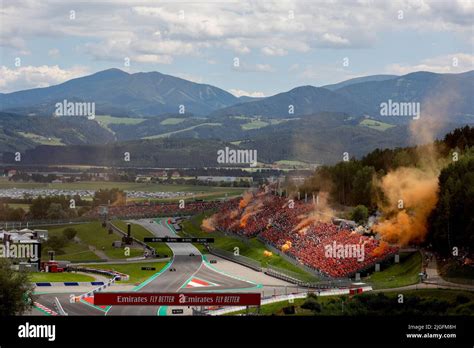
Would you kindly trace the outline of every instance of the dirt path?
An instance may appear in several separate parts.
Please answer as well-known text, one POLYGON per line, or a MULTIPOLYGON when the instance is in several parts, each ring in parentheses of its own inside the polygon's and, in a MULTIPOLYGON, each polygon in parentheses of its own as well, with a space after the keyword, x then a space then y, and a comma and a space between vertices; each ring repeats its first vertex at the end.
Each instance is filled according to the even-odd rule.
POLYGON ((111 260, 106 254, 104 251, 97 249, 94 247, 90 245, 88 245, 89 250, 97 255, 100 258, 109 261, 111 260))

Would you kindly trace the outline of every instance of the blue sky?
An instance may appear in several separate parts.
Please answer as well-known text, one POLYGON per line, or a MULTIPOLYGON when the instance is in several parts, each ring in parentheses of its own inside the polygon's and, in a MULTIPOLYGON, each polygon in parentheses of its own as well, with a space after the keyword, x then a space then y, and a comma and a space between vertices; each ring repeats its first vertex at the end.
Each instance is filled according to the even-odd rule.
POLYGON ((3 0, 0 9, 1 22, 0 31, 0 93, 52 85, 74 78, 112 67, 119 68, 131 73, 139 71, 158 71, 202 83, 212 84, 238 95, 268 96, 303 85, 320 86, 356 77, 374 74, 401 74, 422 70, 444 73, 455 73, 473 70, 473 2, 468 0, 448 1, 348 1, 174 1, 49 1, 3 0), (239 61, 239 67, 232 66, 237 57, 239 61), (123 65, 126 59, 130 59, 130 67, 123 65), (347 67, 343 65, 344 59, 350 63, 347 67))

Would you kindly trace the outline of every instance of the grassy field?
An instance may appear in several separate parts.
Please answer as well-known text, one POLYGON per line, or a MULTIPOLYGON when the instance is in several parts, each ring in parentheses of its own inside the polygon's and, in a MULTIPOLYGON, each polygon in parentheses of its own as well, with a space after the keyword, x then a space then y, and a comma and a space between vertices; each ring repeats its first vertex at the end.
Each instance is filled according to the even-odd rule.
POLYGON ((71 183, 52 183, 16 182, 10 181, 3 176, 0 180, 0 189, 19 188, 28 189, 43 188, 73 190, 93 190, 117 188, 122 190, 133 191, 158 192, 189 192, 193 193, 197 196, 203 195, 222 194, 228 193, 231 194, 237 192, 240 194, 244 189, 240 188, 236 188, 208 186, 173 184, 146 183, 126 182, 100 181, 86 181, 71 183))
MULTIPOLYGON (((59 260, 78 261, 95 260, 99 261, 100 259, 96 254, 89 250, 88 245, 81 241, 73 241, 68 242, 66 246, 62 249, 64 253, 60 255, 56 253, 55 259, 59 260)), ((43 229, 47 229, 50 237, 55 236, 62 237, 62 232, 65 228, 70 227, 76 228, 79 225, 61 225, 63 226, 40 227, 43 229)), ((42 259, 47 260, 48 258, 48 254, 44 252, 42 254, 42 259)))
POLYGON ((287 122, 292 121, 298 120, 301 118, 288 118, 286 119, 271 119, 269 120, 271 125, 276 125, 287 122))
POLYGON ((163 269, 167 262, 156 262, 154 263, 150 262, 145 263, 140 263, 118 264, 92 264, 88 265, 88 267, 100 269, 112 270, 126 274, 130 277, 128 281, 120 281, 117 283, 137 284, 141 283, 158 272, 163 269), (157 269, 153 271, 142 270, 141 267, 154 267, 157 269))
POLYGON ((205 122, 205 123, 200 124, 189 127, 175 131, 159 134, 151 136, 144 137, 143 139, 155 139, 159 138, 168 137, 171 135, 179 133, 188 131, 194 129, 198 127, 207 126, 220 126, 223 124, 219 123, 209 123, 205 122))
POLYGON ((168 118, 160 122, 161 125, 175 125, 181 123, 186 120, 183 118, 168 118))
POLYGON ((109 125, 116 124, 135 125, 140 123, 146 120, 147 119, 138 118, 118 117, 114 117, 106 115, 97 115, 95 118, 101 126, 114 133, 109 127, 109 125))
POLYGON ((24 132, 17 132, 21 135, 41 145, 65 145, 60 138, 54 137, 45 137, 34 133, 24 132))
POLYGON ((28 212, 30 208, 30 204, 16 203, 8 203, 8 206, 15 209, 17 208, 21 208, 26 212, 28 212))
POLYGON ((378 121, 367 119, 362 120, 359 125, 371 128, 376 130, 383 131, 396 126, 390 124, 378 121))
POLYGON ((86 275, 67 272, 55 273, 35 272, 29 274, 30 281, 33 282, 90 282, 95 280, 95 278, 91 276, 86 275))
POLYGON ((269 123, 258 119, 253 119, 249 122, 241 125, 242 130, 248 130, 257 129, 265 127, 269 125, 269 123))
MULTIPOLYGON (((239 254, 248 257, 262 263, 262 266, 272 265, 298 274, 299 278, 305 281, 317 281, 316 277, 287 261, 278 255, 274 254, 269 258, 264 256, 264 251, 267 250, 264 244, 255 238, 249 239, 247 244, 239 239, 231 237, 217 231, 213 232, 205 232, 200 227, 204 217, 211 214, 207 214, 200 214, 193 217, 183 223, 183 232, 189 235, 197 237, 213 237, 215 241, 211 246, 217 248, 233 252, 235 247, 239 247, 239 254)), ((197 243, 196 247, 203 253, 207 253, 203 245, 197 243)))
MULTIPOLYGON (((145 237, 155 237, 152 233, 145 228, 140 225, 131 223, 132 236, 142 241, 143 241, 145 237)), ((171 257, 173 253, 169 247, 164 243, 146 243, 150 246, 154 248, 158 257, 171 257)), ((121 229, 122 231, 127 232, 127 223, 124 221, 113 221, 114 225, 121 229)))
POLYGON ((311 164, 295 160, 279 160, 281 161, 276 161, 275 164, 282 168, 280 169, 287 168, 292 168, 294 167, 300 169, 308 169, 312 168, 312 165, 311 164))
POLYGON ((379 272, 373 272, 370 276, 363 278, 363 281, 371 284, 374 289, 395 288, 418 283, 419 279, 419 274, 421 270, 422 257, 420 252, 413 253, 400 253, 400 264, 394 264, 379 272))
MULTIPOLYGON (((80 242, 74 241, 70 241, 63 250, 65 254, 57 255, 55 259, 62 260, 77 261, 94 260, 98 260, 102 259, 89 249, 89 246, 96 250, 104 252, 106 256, 112 259, 122 259, 144 255, 142 248, 131 248, 129 256, 125 255, 123 248, 115 248, 111 246, 114 241, 120 240, 120 236, 113 234, 108 234, 108 232, 98 221, 85 224, 69 225, 65 225, 57 227, 49 228, 49 236, 62 236, 62 231, 67 227, 73 227, 77 232, 77 236, 80 240, 80 242)), ((45 259, 49 256, 43 253, 43 258, 45 259)))

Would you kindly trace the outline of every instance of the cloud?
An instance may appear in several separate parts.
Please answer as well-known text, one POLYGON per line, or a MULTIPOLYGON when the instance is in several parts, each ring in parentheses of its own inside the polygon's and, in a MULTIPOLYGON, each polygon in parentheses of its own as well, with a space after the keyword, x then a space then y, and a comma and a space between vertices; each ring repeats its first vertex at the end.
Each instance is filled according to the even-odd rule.
POLYGON ((241 42, 243 41, 235 38, 231 38, 226 40, 226 45, 231 48, 234 52, 242 54, 246 54, 251 52, 250 51, 249 47, 248 47, 241 42))
POLYGON ((288 51, 282 48, 272 47, 270 47, 266 46, 261 49, 261 51, 264 55, 271 56, 284 56, 288 54, 288 51))
POLYGON ((273 72, 275 71, 271 65, 267 64, 258 63, 256 64, 249 64, 240 60, 239 61, 239 65, 237 66, 233 65, 233 70, 239 72, 259 72, 268 73, 273 72))
POLYGON ((257 91, 253 92, 249 92, 239 89, 229 89, 228 91, 232 94, 237 97, 245 96, 256 97, 265 97, 265 94, 262 92, 257 91))
POLYGON ((321 40, 323 45, 326 45, 332 47, 345 47, 349 45, 351 45, 350 44, 349 40, 338 35, 329 33, 324 33, 321 40))
POLYGON ((143 54, 141 55, 137 55, 133 56, 130 60, 131 64, 136 61, 136 62, 145 63, 166 64, 170 64, 173 62, 173 58, 171 56, 167 55, 144 54, 143 54))
POLYGON ((449 32, 459 34, 461 39, 472 42, 472 20, 474 13, 472 2, 463 0, 445 2, 404 0, 394 1, 356 1, 334 0, 313 2, 307 1, 266 1, 244 0, 237 2, 231 1, 185 2, 165 2, 141 1, 138 6, 136 1, 126 0, 111 2, 93 2, 78 0, 65 2, 32 0, 24 1, 3 0, 1 13, 2 29, 0 36, 0 45, 18 54, 29 54, 28 41, 37 37, 64 38, 80 38, 84 51, 95 59, 108 61, 121 60, 125 57, 136 57, 140 60, 152 59, 169 62, 170 58, 149 58, 141 56, 153 55, 160 56, 199 55, 206 49, 226 49, 238 54, 247 54, 256 49, 266 56, 283 56, 293 52, 306 52, 314 48, 327 47, 361 48, 370 46, 377 41, 377 37, 386 31, 405 30, 416 32, 449 32), (69 13, 72 9, 76 11, 76 19, 70 20, 69 13), (398 11, 404 11, 403 20, 398 19, 398 11))
POLYGON ((89 72, 87 68, 80 66, 73 67, 69 69, 62 69, 57 65, 51 66, 43 65, 41 66, 25 66, 12 69, 5 66, 0 66, 0 90, 4 93, 20 90, 42 87, 46 87, 64 82, 71 79, 83 76, 89 72))
POLYGON ((386 67, 386 72, 392 74, 402 75, 418 71, 427 71, 439 73, 459 73, 474 69, 474 55, 462 53, 443 55, 425 59, 418 64, 413 65, 393 64, 386 67))

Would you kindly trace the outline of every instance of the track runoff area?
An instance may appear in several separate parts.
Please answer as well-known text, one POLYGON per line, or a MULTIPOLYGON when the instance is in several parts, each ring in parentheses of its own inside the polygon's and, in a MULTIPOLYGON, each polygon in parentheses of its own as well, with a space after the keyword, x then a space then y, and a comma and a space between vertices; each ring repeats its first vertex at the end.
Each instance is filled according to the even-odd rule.
POLYGON ((131 223, 140 225, 153 233, 154 237, 149 241, 166 243, 173 253, 172 259, 160 270, 154 273, 152 267, 150 277, 138 285, 133 286, 114 283, 107 287, 102 286, 71 290, 65 289, 60 292, 37 292, 34 315, 59 316, 63 315, 72 316, 168 316, 177 315, 212 314, 224 308, 254 306, 260 306, 263 296, 287 295, 298 288, 293 284, 268 276, 232 262, 212 256, 205 257, 192 243, 205 240, 182 238, 178 237, 168 219, 152 219, 130 220, 131 223))

